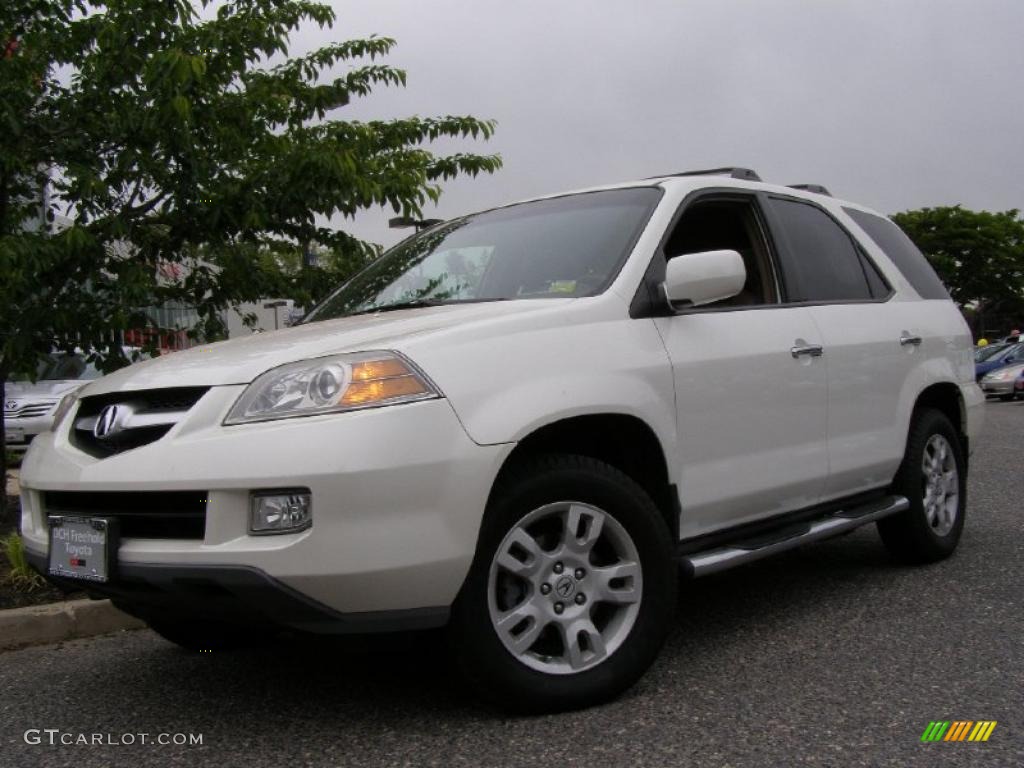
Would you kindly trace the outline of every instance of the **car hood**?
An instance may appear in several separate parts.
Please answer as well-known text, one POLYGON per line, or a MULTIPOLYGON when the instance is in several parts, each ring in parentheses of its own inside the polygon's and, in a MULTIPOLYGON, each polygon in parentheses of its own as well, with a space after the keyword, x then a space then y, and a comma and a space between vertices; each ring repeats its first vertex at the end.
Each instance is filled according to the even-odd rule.
POLYGON ((21 400, 32 399, 56 399, 89 383, 85 380, 41 380, 36 382, 8 382, 5 386, 5 398, 21 400))
POLYGON ((81 394, 91 395, 114 391, 185 386, 205 386, 245 384, 269 369, 298 360, 343 352, 388 349, 402 350, 408 340, 446 331, 495 318, 533 314, 571 303, 574 299, 533 299, 447 305, 394 311, 313 322, 271 332, 259 333, 172 353, 137 363, 91 383, 81 394))
POLYGON ((995 361, 985 361, 980 363, 975 363, 975 372, 976 378, 998 369, 1015 364, 1013 362, 995 361))

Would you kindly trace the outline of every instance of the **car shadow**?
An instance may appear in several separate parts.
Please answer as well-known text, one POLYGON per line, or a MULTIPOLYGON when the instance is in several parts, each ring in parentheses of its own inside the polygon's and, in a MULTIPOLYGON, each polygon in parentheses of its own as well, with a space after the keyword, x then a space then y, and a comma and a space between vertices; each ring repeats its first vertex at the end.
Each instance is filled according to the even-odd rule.
MULTIPOLYGON (((462 682, 442 631, 371 636, 325 637, 298 636, 283 638, 266 645, 231 652, 204 654, 187 653, 151 634, 139 653, 146 657, 147 665, 114 665, 109 674, 145 691, 146 697, 170 701, 185 696, 188 710, 196 722, 216 722, 224 713, 260 707, 259 702, 272 702, 277 717, 301 717, 302 711, 332 712, 340 722, 372 724, 377 729, 407 727, 410 720, 459 720, 482 722, 506 719, 506 715, 487 706, 462 682), (170 666, 176 671, 171 678, 161 672, 170 666)), ((676 664, 680 659, 711 655, 730 638, 771 621, 782 634, 794 621, 813 614, 826 601, 858 599, 866 581, 885 582, 896 569, 871 529, 691 582, 684 582, 680 590, 677 619, 658 664, 676 664)), ((642 685, 613 706, 642 694, 642 685)), ((231 730, 235 717, 221 724, 231 730)))

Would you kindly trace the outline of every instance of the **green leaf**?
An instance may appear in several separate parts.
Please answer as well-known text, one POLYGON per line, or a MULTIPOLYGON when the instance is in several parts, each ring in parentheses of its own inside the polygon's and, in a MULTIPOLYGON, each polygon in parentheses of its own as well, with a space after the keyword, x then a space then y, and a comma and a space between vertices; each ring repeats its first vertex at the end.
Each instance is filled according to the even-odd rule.
POLYGON ((184 120, 189 118, 191 113, 191 105, 187 97, 180 94, 172 98, 171 103, 172 107, 179 117, 184 120))
POLYGON ((495 124, 467 115, 364 121, 337 119, 354 97, 371 99, 376 88, 406 86, 406 72, 385 62, 396 43, 390 38, 340 39, 292 58, 288 41, 311 24, 331 26, 336 16, 328 4, 303 0, 227 0, 201 16, 189 1, 85 4, 74 0, 37 0, 14 4, 8 17, 24 32, 18 55, 0 62, 0 176, 7 201, 0 226, 0 361, 8 371, 29 371, 58 340, 96 351, 101 362, 111 356, 110 334, 147 328, 155 350, 161 305, 182 307, 196 339, 221 334, 220 317, 233 305, 270 296, 290 296, 308 306, 381 253, 379 247, 347 234, 344 221, 381 204, 412 216, 441 197, 444 180, 498 170, 500 157, 466 151, 440 156, 429 149, 434 140, 489 139, 495 124), (39 225, 41 168, 49 169, 49 215, 73 216, 74 224, 56 232, 39 225), (317 265, 304 266, 305 248, 318 252, 317 265))

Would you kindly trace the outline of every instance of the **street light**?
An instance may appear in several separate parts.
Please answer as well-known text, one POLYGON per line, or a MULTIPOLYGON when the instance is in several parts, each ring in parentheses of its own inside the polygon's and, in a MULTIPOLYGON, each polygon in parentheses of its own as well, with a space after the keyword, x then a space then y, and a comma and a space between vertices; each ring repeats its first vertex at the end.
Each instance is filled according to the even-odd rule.
POLYGON ((279 328, 278 307, 287 306, 287 300, 278 300, 276 301, 268 302, 263 304, 263 308, 268 309, 274 309, 275 331, 280 329, 279 328))

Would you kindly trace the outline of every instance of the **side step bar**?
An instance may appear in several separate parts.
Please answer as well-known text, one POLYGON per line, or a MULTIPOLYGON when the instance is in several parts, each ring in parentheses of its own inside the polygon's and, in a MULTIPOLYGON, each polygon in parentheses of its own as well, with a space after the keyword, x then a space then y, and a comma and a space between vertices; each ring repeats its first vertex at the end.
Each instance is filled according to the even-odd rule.
POLYGON ((686 574, 694 578, 722 571, 792 549, 810 543, 841 535, 864 525, 904 511, 909 507, 909 501, 903 496, 889 496, 865 505, 839 511, 824 517, 801 524, 785 526, 779 529, 774 536, 770 533, 745 541, 738 541, 728 545, 682 556, 679 564, 686 574))

